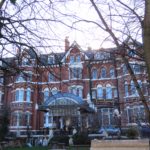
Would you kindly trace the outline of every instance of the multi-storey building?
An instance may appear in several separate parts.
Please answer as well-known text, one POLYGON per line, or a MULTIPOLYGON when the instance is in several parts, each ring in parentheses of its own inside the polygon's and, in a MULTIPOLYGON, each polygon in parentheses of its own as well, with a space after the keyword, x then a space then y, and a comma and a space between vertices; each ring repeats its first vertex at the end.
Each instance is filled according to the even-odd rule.
MULTIPOLYGON (((61 53, 54 53, 37 55, 32 49, 26 49, 16 55, 16 57, 6 58, 2 65, 5 69, 1 74, 4 79, 0 78, 1 82, 0 87, 0 107, 5 104, 10 107, 10 126, 9 124, 10 131, 15 133, 21 137, 26 137, 28 129, 33 137, 40 134, 41 130, 43 135, 43 128, 54 129, 67 129, 71 127, 82 129, 86 129, 94 127, 106 126, 111 124, 113 125, 117 125, 116 119, 120 119, 122 127, 123 126, 136 124, 137 120, 145 120, 144 112, 144 108, 138 94, 131 76, 128 71, 118 52, 117 48, 102 49, 96 50, 92 50, 89 48, 85 52, 75 41, 70 46, 68 39, 65 39, 65 52, 61 53), (118 109, 120 118, 116 118, 114 115, 114 110, 118 109), (14 66, 14 69, 8 67, 10 64, 14 66)), ((145 63, 139 57, 136 52, 141 53, 142 49, 141 44, 137 43, 133 46, 131 43, 132 49, 131 48, 125 52, 139 84, 149 105, 149 91, 147 85, 147 76, 145 68, 144 69, 145 63)))

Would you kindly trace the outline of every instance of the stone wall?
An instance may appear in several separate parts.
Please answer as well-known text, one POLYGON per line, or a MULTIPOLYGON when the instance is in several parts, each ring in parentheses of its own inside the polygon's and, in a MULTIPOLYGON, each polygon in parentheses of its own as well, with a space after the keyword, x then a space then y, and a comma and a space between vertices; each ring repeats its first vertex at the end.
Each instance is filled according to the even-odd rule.
POLYGON ((143 140, 92 140, 91 145, 91 146, 90 150, 149 150, 149 140, 145 140, 147 139, 143 140))

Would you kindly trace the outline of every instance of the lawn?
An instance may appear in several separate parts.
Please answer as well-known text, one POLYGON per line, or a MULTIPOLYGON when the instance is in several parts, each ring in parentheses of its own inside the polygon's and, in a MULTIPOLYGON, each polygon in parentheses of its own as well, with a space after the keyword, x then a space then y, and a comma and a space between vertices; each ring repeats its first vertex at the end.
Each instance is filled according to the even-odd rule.
MULTIPOLYGON (((48 147, 30 147, 32 148, 27 147, 23 147, 21 148, 6 148, 3 150, 50 150, 50 148, 48 147)), ((76 147, 72 146, 70 148, 70 146, 65 149, 70 150, 88 150, 91 148, 84 146, 86 147, 81 146, 80 148, 80 146, 76 147)))

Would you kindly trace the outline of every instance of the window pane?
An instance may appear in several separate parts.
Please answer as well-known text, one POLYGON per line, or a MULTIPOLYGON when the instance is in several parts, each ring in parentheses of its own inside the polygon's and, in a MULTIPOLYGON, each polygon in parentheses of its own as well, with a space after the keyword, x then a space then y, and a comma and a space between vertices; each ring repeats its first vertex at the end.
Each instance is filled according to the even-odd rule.
POLYGON ((49 95, 49 91, 47 90, 45 90, 44 93, 44 101, 48 99, 49 95))
POLYGON ((17 89, 15 96, 16 101, 19 101, 19 91, 17 89))
POLYGON ((111 68, 110 71, 110 76, 111 78, 115 77, 115 73, 114 68, 111 68))
POLYGON ((103 91, 102 87, 98 87, 97 92, 97 97, 99 98, 103 98, 103 91))
POLYGON ((106 99, 112 99, 112 88, 110 87, 106 87, 106 99))
POLYGON ((133 81, 131 81, 131 95, 136 95, 137 92, 133 81))
POLYGON ((125 96, 128 96, 129 95, 128 90, 128 86, 125 82, 125 96))
POLYGON ((92 74, 92 79, 97 79, 97 70, 95 69, 93 69, 92 74))
POLYGON ((70 56, 70 63, 74 63, 74 56, 70 56))
POLYGON ((31 95, 31 91, 30 88, 28 88, 26 94, 26 101, 29 102, 30 102, 31 95))
POLYGON ((123 69, 123 73, 124 75, 128 73, 127 68, 124 64, 123 69))
POLYGON ((80 55, 79 54, 76 58, 76 61, 79 62, 81 61, 80 55))
POLYGON ((103 68, 101 70, 101 78, 106 78, 106 70, 107 69, 103 68))
POLYGON ((49 82, 54 81, 54 75, 51 73, 49 73, 48 80, 49 82))
POLYGON ((20 90, 19 93, 19 99, 20 101, 24 101, 24 90, 20 90))

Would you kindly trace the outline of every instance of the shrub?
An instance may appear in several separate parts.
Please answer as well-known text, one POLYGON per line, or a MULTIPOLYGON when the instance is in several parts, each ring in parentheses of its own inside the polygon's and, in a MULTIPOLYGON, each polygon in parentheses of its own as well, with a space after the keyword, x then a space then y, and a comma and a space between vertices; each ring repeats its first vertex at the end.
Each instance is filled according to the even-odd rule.
POLYGON ((134 139, 138 137, 139 135, 139 133, 137 129, 132 127, 128 129, 127 132, 127 137, 131 139, 134 139))
POLYGON ((88 138, 88 134, 86 133, 81 133, 83 132, 79 133, 78 133, 74 135, 73 135, 72 139, 73 137, 73 144, 76 145, 90 145, 90 139, 88 138))
POLYGON ((61 143, 65 143, 65 145, 69 145, 69 137, 66 135, 62 135, 58 136, 54 136, 50 141, 49 144, 50 144, 54 142, 61 143))

